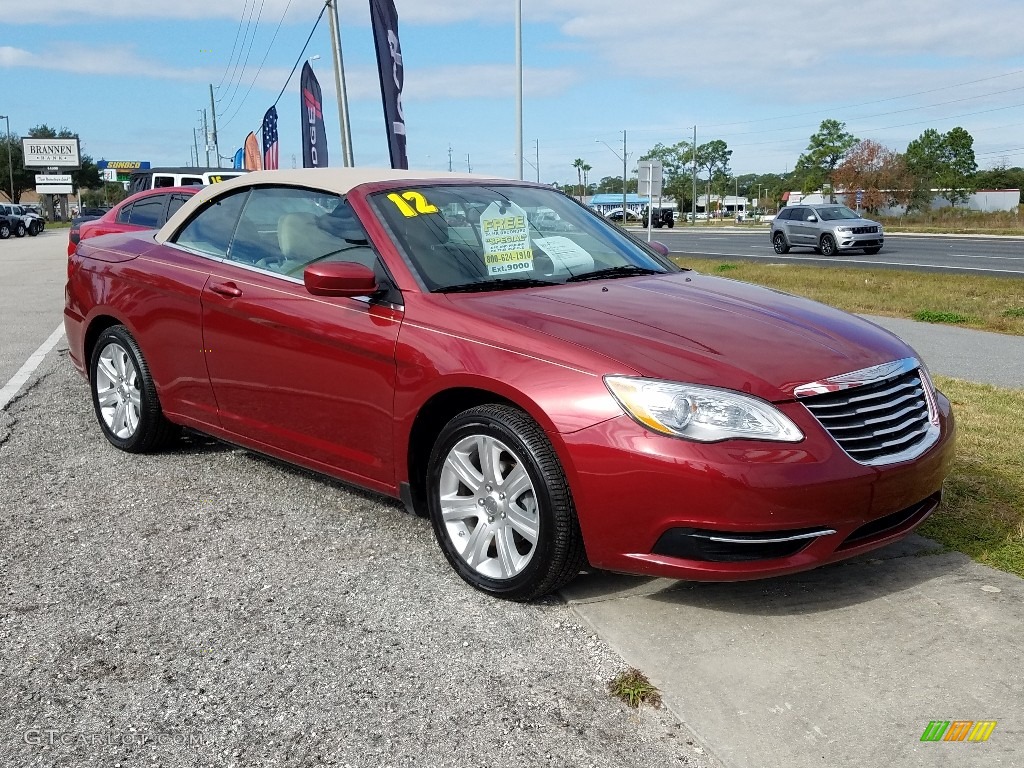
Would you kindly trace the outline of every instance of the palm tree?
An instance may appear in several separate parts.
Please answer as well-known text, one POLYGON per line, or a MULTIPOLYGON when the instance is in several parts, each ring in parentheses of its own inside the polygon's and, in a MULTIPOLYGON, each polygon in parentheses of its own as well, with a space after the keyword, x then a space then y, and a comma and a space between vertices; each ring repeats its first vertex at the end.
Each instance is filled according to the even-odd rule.
POLYGON ((580 158, 576 158, 573 162, 572 166, 577 169, 578 175, 578 189, 577 187, 578 196, 581 196, 579 192, 583 182, 582 179, 582 172, 583 168, 586 164, 584 160, 580 158))
POLYGON ((591 169, 592 171, 592 166, 585 163, 582 167, 584 190, 584 195, 589 194, 589 187, 588 174, 591 169))

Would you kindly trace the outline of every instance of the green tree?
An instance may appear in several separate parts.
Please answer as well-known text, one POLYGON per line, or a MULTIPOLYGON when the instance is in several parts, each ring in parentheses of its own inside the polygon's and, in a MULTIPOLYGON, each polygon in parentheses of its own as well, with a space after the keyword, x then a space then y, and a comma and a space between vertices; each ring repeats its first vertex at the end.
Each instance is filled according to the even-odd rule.
MULTIPOLYGON (((723 176, 729 174, 729 162, 733 150, 729 150, 725 141, 717 139, 700 145, 696 149, 696 167, 707 171, 706 190, 709 209, 712 184, 723 176)), ((691 153, 689 159, 694 158, 691 153)))
POLYGON ((796 168, 803 192, 809 192, 827 183, 830 189, 830 198, 834 203, 834 186, 832 176, 837 166, 850 149, 857 144, 858 139, 845 130, 845 123, 832 119, 822 121, 817 132, 810 137, 806 152, 798 159, 796 168))
POLYGON ((576 158, 573 162, 572 166, 577 170, 578 175, 577 192, 577 197, 581 196, 581 191, 583 183, 582 174, 583 166, 586 164, 584 160, 580 158, 576 158))
POLYGON ((12 202, 18 203, 26 190, 35 189, 35 171, 26 169, 24 165, 21 138, 14 133, 8 138, 5 134, 0 141, 0 191, 4 192, 7 197, 11 196, 11 185, 12 175, 9 169, 13 167, 13 180, 14 190, 12 202))
POLYGON ((976 158, 973 148, 973 138, 964 128, 957 126, 944 135, 945 154, 943 167, 938 177, 939 185, 943 195, 954 207, 965 202, 974 191, 973 178, 977 170, 976 158))
POLYGON ((692 199, 692 176, 690 172, 690 163, 692 159, 692 145, 684 141, 669 146, 659 143, 642 156, 640 160, 657 160, 662 163, 663 171, 663 195, 675 200, 680 211, 688 210, 692 199))
POLYGON ((907 167, 913 178, 912 207, 922 209, 930 207, 934 189, 954 206, 964 202, 974 190, 974 176, 977 169, 973 146, 973 137, 961 127, 957 127, 942 135, 936 129, 926 129, 919 138, 909 142, 905 156, 907 167))

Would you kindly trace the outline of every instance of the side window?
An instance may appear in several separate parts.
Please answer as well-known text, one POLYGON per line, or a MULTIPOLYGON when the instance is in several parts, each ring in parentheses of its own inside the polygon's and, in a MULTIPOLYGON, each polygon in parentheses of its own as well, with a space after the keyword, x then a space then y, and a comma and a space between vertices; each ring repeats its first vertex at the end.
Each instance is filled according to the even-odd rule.
POLYGON ((154 174, 152 188, 158 188, 175 186, 175 180, 173 176, 165 175, 160 175, 154 174))
POLYGON ((178 244, 214 256, 222 258, 227 255, 238 221, 239 216, 249 191, 244 190, 219 198, 202 208, 171 240, 178 244))
POLYGON ((203 186, 205 183, 202 177, 188 176, 183 176, 180 181, 176 186, 203 186))
POLYGON ((191 197, 180 193, 176 193, 171 195, 168 205, 165 221, 175 214, 180 207, 191 197))
POLYGON ((370 247, 367 234, 355 216, 347 202, 338 197, 302 189, 261 187, 253 190, 242 213, 230 253, 230 259, 291 277, 301 277, 302 271, 309 264, 318 261, 354 261, 373 268, 377 256, 370 247))
POLYGON ((122 224, 128 224, 130 220, 130 216, 132 207, 132 203, 121 208, 117 215, 116 222, 122 224))
POLYGON ((134 202, 131 209, 129 224, 149 228, 157 228, 160 224, 167 197, 164 193, 140 199, 134 202))

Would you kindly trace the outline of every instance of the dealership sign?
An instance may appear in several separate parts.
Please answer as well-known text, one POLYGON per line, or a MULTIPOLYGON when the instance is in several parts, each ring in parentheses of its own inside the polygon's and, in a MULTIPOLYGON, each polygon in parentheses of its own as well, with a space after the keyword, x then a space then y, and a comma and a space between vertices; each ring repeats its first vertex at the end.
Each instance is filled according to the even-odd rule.
POLYGON ((77 169, 81 167, 79 139, 45 139, 23 138, 24 166, 28 168, 54 168, 77 169))

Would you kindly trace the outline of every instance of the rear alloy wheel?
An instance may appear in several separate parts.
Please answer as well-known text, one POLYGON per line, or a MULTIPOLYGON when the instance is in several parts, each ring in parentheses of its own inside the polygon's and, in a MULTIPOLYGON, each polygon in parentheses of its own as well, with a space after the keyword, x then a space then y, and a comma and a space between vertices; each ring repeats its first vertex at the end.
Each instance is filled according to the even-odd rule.
POLYGON ((8 239, 11 234, 11 229, 9 224, 5 221, 0 223, 0 239, 8 239))
POLYGON ((24 222, 18 222, 15 226, 14 232, 16 237, 20 238, 25 236, 27 231, 24 222))
POLYGON ((819 248, 821 255, 828 257, 835 255, 837 249, 835 240, 830 234, 826 234, 821 237, 819 248))
POLYGON ((585 561, 582 539, 568 485, 553 448, 542 430, 526 413, 506 405, 484 405, 463 412, 446 424, 433 448, 428 467, 428 503, 435 534, 448 561, 463 579, 476 588, 501 598, 528 601, 556 590, 577 575, 585 561))
POLYGON ((90 379, 95 413, 105 436, 112 445, 126 452, 137 453, 150 452, 162 447, 178 434, 179 428, 167 421, 163 414, 148 367, 134 338, 124 326, 117 325, 107 329, 100 336, 93 350, 90 367, 90 379))
POLYGON ((775 233, 772 240, 774 249, 777 254, 785 254, 789 252, 790 248, 786 241, 784 234, 780 231, 775 233))
POLYGON ((870 255, 874 255, 880 252, 881 248, 880 246, 875 246, 873 247, 868 247, 863 249, 865 254, 870 255))

